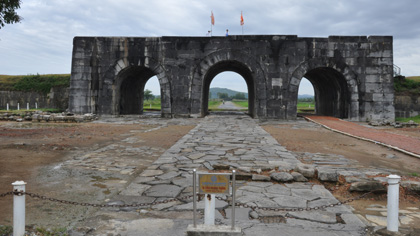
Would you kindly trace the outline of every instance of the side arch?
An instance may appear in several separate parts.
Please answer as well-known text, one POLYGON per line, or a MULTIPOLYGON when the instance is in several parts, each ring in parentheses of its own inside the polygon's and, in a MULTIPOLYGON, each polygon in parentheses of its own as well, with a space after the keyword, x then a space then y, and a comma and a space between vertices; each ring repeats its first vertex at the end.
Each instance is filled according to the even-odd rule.
POLYGON ((255 117, 262 116, 267 107, 258 105, 263 99, 265 102, 265 97, 267 86, 265 72, 260 65, 257 60, 250 55, 246 54, 241 51, 237 50, 224 49, 213 52, 202 59, 194 68, 192 72, 192 77, 190 85, 190 89, 191 109, 192 113, 197 113, 204 117, 208 111, 209 88, 211 82, 217 74, 227 71, 235 72, 242 76, 247 84, 248 92, 249 113, 251 117, 255 117))
POLYGON ((316 111, 318 115, 334 116, 335 117, 358 121, 359 119, 359 91, 358 86, 360 83, 357 78, 357 74, 353 72, 349 66, 343 63, 337 64, 330 60, 316 58, 302 62, 294 71, 289 82, 288 88, 289 98, 293 98, 296 104, 289 104, 287 113, 290 120, 297 116, 297 98, 298 88, 303 77, 307 78, 313 85, 315 93, 316 107, 316 111))
MULTIPOLYGON (((146 57, 141 60, 137 58, 122 58, 117 61, 112 68, 113 77, 111 109, 113 115, 126 114, 131 114, 121 110, 122 99, 137 99, 137 101, 142 101, 144 92, 144 86, 151 77, 156 76, 158 79, 160 85, 161 101, 161 117, 172 117, 171 100, 171 87, 170 82, 162 65, 150 57, 146 57), (134 89, 138 90, 137 93, 129 91, 134 89), (124 95, 124 91, 129 93, 124 95), (128 97, 132 94, 132 98, 128 97)), ((132 102, 130 106, 135 106, 139 107, 137 102, 132 102)), ((138 112, 134 112, 134 114, 142 113, 142 107, 138 112)), ((133 111, 130 107, 127 111, 133 111)), ((124 104, 128 104, 125 101, 124 104)))

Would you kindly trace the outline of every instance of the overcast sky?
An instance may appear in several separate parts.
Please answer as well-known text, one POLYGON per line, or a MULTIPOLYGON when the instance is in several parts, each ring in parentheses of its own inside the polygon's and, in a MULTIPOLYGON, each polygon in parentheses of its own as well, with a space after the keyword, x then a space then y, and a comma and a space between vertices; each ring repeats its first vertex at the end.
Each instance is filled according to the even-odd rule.
MULTIPOLYGON (((245 23, 244 34, 282 34, 297 35, 301 37, 327 37, 331 35, 392 35, 394 39, 394 63, 402 68, 402 74, 408 76, 420 75, 420 1, 414 0, 268 0, 123 0, 22 0, 21 8, 17 13, 25 19, 21 23, 8 25, 0 30, 0 74, 18 75, 35 74, 53 74, 70 73, 73 36, 204 36, 210 28, 210 16, 212 10, 216 19, 213 28, 213 35, 224 35, 226 28, 232 34, 241 34, 240 15, 242 10, 245 23)), ((227 87, 246 92, 246 86, 243 78, 236 79, 231 76, 232 73, 225 73, 216 78, 210 87, 227 87)), ((302 85, 302 93, 313 93, 309 85, 302 85)), ((150 87, 156 95, 159 90, 155 85, 150 87)))

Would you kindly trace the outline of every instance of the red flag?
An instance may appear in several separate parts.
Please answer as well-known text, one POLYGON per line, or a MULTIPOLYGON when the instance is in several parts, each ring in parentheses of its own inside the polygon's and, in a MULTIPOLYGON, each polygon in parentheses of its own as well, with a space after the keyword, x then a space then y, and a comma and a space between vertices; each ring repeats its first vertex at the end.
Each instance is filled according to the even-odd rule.
POLYGON ((242 10, 241 12, 241 16, 240 25, 243 26, 244 24, 244 19, 242 14, 242 10))
POLYGON ((215 25, 215 21, 214 16, 212 11, 211 14, 211 24, 214 25, 215 25))

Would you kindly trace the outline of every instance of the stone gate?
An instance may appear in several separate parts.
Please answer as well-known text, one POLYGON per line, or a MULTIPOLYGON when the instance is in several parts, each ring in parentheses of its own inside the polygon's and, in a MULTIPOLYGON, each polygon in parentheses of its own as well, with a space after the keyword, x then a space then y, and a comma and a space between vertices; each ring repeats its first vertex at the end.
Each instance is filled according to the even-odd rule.
POLYGON ((249 114, 256 118, 296 119, 298 90, 301 79, 305 77, 312 83, 315 92, 316 114, 343 118, 356 121, 377 120, 394 120, 393 57, 392 36, 331 36, 327 38, 307 38, 285 35, 247 35, 245 36, 213 37, 75 37, 74 41, 69 106, 70 111, 76 113, 95 113, 101 115, 139 114, 143 112, 143 93, 146 82, 153 76, 157 76, 160 84, 162 108, 161 113, 163 117, 188 116, 198 114, 204 117, 208 112, 209 86, 214 77, 221 72, 232 71, 240 74, 247 83, 249 98, 249 114))

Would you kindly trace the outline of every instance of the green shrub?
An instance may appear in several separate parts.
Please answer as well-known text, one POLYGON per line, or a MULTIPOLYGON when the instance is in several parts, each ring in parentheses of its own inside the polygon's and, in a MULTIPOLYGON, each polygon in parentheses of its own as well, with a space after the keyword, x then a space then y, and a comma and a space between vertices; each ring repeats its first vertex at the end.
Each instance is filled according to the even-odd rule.
POLYGON ((13 228, 10 226, 6 226, 0 225, 0 236, 5 236, 12 235, 13 233, 13 228))
POLYGON ((418 77, 410 77, 406 78, 403 76, 399 76, 394 78, 394 88, 396 93, 405 93, 420 94, 420 81, 416 78, 418 77))

